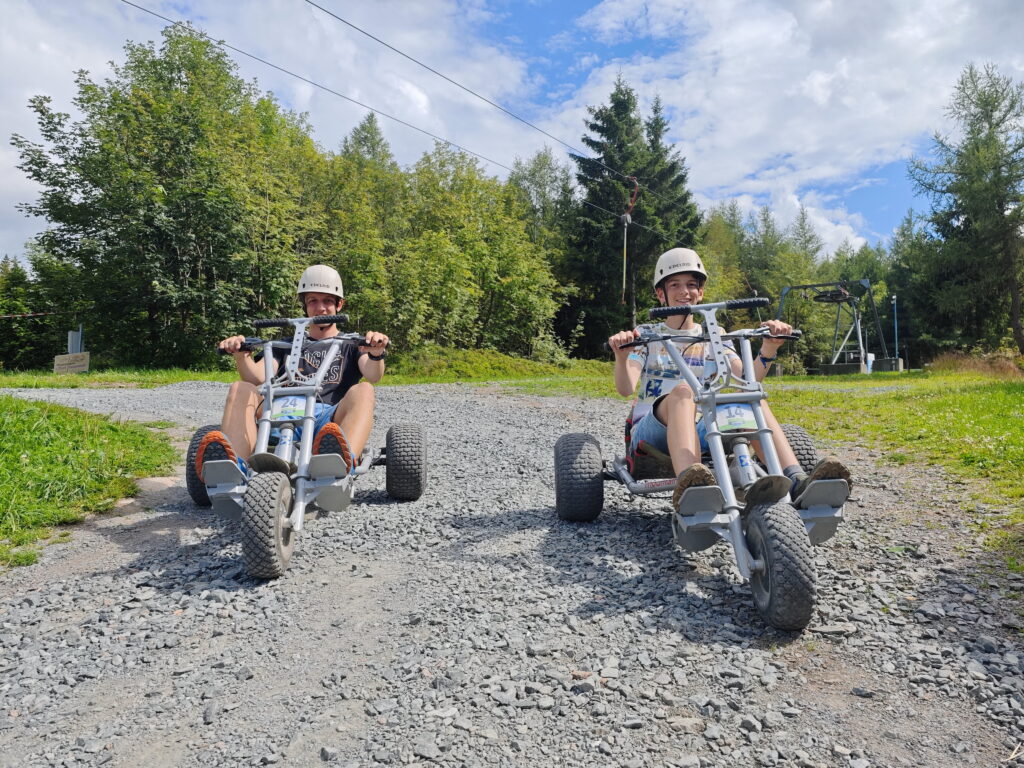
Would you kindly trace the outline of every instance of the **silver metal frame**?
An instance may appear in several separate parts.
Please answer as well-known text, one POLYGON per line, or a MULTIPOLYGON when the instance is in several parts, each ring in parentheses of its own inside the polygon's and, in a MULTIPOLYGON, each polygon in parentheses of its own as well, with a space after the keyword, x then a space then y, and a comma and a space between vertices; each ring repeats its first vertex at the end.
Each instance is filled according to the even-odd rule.
MULTIPOLYGON (((688 488, 681 497, 678 510, 673 510, 672 528, 675 540, 685 549, 697 551, 710 547, 720 539, 727 541, 734 550, 738 569, 745 579, 764 569, 763 561, 753 558, 746 545, 744 530, 745 507, 737 499, 731 471, 743 472, 748 480, 750 469, 757 475, 783 475, 770 427, 766 423, 761 404, 768 396, 754 374, 751 340, 769 335, 766 328, 744 329, 725 334, 717 321, 716 312, 728 308, 727 302, 692 305, 691 312, 703 316, 704 336, 661 334, 639 339, 648 342, 663 341, 667 353, 693 391, 705 426, 712 467, 718 486, 688 488), (672 342, 673 338, 709 343, 716 374, 701 383, 672 342), (744 403, 751 406, 757 430, 723 435, 717 423, 717 406, 731 403, 744 403), (735 375, 726 353, 727 341, 739 341, 742 376, 735 375), (767 473, 748 457, 750 439, 759 439, 767 473), (726 448, 727 439, 731 445, 735 467, 730 468, 726 448)), ((824 480, 812 483, 799 499, 793 500, 787 495, 779 501, 793 504, 800 516, 812 544, 820 543, 833 535, 843 515, 843 506, 850 490, 843 480, 824 480)), ((633 495, 646 495, 673 490, 676 478, 638 481, 631 476, 625 457, 616 457, 604 477, 622 482, 633 495)))
MULTIPOLYGON (((292 509, 284 524, 297 532, 302 531, 308 507, 315 501, 325 510, 340 511, 348 504, 355 479, 380 461, 366 447, 351 471, 346 473, 343 458, 338 454, 312 455, 315 404, 325 377, 345 340, 362 340, 363 336, 354 332, 316 341, 329 343, 329 349, 314 376, 300 374, 299 367, 308 327, 316 318, 291 318, 283 320, 295 328, 292 342, 267 340, 263 343, 264 383, 257 389, 263 398, 263 408, 257 423, 257 437, 253 452, 249 459, 249 478, 258 471, 281 471, 288 475, 293 488, 292 509), (301 420, 302 432, 297 444, 294 435, 297 420, 273 420, 274 405, 279 397, 305 396, 305 409, 301 420), (272 350, 286 347, 290 353, 275 376, 272 350), (281 432, 276 445, 270 452, 271 432, 276 428, 281 432)), ((212 461, 204 464, 204 481, 214 509, 231 517, 240 515, 248 479, 233 461, 212 461)))

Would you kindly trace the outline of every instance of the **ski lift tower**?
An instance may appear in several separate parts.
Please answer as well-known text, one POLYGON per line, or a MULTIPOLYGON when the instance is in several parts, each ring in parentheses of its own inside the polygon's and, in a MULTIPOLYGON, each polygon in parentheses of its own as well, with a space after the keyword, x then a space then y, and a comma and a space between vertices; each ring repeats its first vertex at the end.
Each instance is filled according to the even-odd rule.
POLYGON ((835 327, 830 362, 821 366, 822 374, 861 373, 902 370, 899 362, 888 355, 869 280, 865 278, 859 280, 788 286, 782 288, 777 316, 781 319, 786 298, 792 290, 802 290, 807 297, 807 291, 812 291, 810 298, 815 302, 834 305, 836 309, 835 327), (865 311, 870 311, 881 352, 881 357, 867 351, 862 321, 865 311), (857 296, 852 289, 858 285, 865 290, 857 296))

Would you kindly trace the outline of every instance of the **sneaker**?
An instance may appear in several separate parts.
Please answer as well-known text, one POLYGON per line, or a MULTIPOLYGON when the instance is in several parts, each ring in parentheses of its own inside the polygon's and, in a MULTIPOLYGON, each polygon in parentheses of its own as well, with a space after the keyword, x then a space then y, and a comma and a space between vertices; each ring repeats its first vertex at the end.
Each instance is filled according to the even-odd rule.
POLYGON ((228 460, 236 462, 244 475, 247 470, 245 461, 235 453, 227 437, 220 430, 212 430, 204 435, 196 451, 195 464, 196 473, 199 478, 203 478, 203 466, 206 461, 228 460))
POLYGON ((344 434, 336 422, 328 422, 317 434, 314 440, 312 449, 314 455, 325 454, 337 454, 341 456, 346 466, 346 472, 351 472, 353 464, 351 452, 344 434))
POLYGON ((834 479, 841 479, 846 481, 848 485, 852 490, 852 483, 851 476, 847 468, 834 456, 828 456, 817 463, 810 474, 798 473, 794 476, 791 497, 795 500, 804 493, 810 483, 817 480, 834 479))
POLYGON ((673 509, 678 509, 680 499, 685 490, 691 487, 700 486, 708 486, 716 484, 716 480, 713 474, 708 467, 701 463, 695 463, 679 474, 673 494, 672 501, 673 509))

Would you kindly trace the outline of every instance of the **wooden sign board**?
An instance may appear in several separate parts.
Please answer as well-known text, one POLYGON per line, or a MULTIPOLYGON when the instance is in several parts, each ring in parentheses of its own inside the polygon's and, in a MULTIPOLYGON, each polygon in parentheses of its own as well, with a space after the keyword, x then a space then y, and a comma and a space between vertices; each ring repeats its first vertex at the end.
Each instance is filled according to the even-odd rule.
POLYGON ((70 373, 87 372, 89 369, 89 352, 82 352, 55 356, 53 373, 70 373))

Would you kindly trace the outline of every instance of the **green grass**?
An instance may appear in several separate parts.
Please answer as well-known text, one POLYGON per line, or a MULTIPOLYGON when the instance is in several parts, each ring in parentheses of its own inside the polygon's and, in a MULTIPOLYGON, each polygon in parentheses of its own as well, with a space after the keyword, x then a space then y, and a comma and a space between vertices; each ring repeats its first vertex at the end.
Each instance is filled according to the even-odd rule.
POLYGON ((1024 496, 1024 380, 1006 380, 971 372, 907 373, 903 374, 875 374, 870 377, 831 377, 824 379, 784 379, 769 382, 768 389, 772 406, 780 420, 797 422, 816 435, 840 441, 854 441, 881 448, 884 460, 894 464, 938 464, 957 477, 986 481, 988 502, 1004 506, 1024 496))
POLYGON ((1024 571, 1024 424, 1024 380, 968 369, 861 376, 773 380, 768 386, 772 406, 780 420, 798 422, 814 435, 842 442, 855 442, 882 450, 882 462, 897 465, 941 466, 946 472, 965 481, 964 512, 969 513, 979 502, 1006 514, 986 531, 989 546, 1000 553, 1011 570, 1024 571))
MULTIPOLYGON (((382 385, 464 382, 486 383, 502 381, 550 380, 552 394, 573 393, 583 381, 586 388, 601 393, 600 382, 606 382, 607 394, 615 394, 611 382, 612 365, 610 361, 568 360, 563 364, 547 363, 513 357, 489 350, 468 350, 428 347, 389 359, 382 385), (572 380, 560 386, 556 384, 563 379, 572 380)), ((129 387, 150 388, 187 381, 213 381, 229 383, 237 379, 235 371, 203 371, 184 369, 169 369, 157 370, 122 368, 76 374, 54 374, 48 371, 0 372, 0 388, 53 388, 102 387, 119 388, 129 387)))
POLYGON ((169 369, 159 370, 128 368, 115 368, 105 370, 74 374, 57 374, 42 370, 18 372, 0 372, 0 388, 77 388, 82 387, 109 388, 149 388, 187 381, 201 380, 206 381, 232 382, 238 378, 234 371, 199 371, 184 369, 169 369))
POLYGON ((87 514, 109 510, 118 499, 134 495, 137 489, 133 478, 169 471, 177 457, 171 445, 140 425, 115 423, 106 418, 51 404, 26 402, 9 396, 0 397, 0 565, 20 565, 34 562, 38 554, 36 543, 50 535, 52 526, 79 521, 87 514))
MULTIPOLYGON (((513 357, 489 350, 465 350, 428 347, 404 356, 388 367, 382 383, 392 385, 455 382, 489 383, 493 382, 577 379, 589 379, 611 381, 612 367, 610 362, 589 360, 569 360, 562 364, 546 363, 513 357)), ((564 391, 572 390, 572 385, 568 385, 564 391)))

